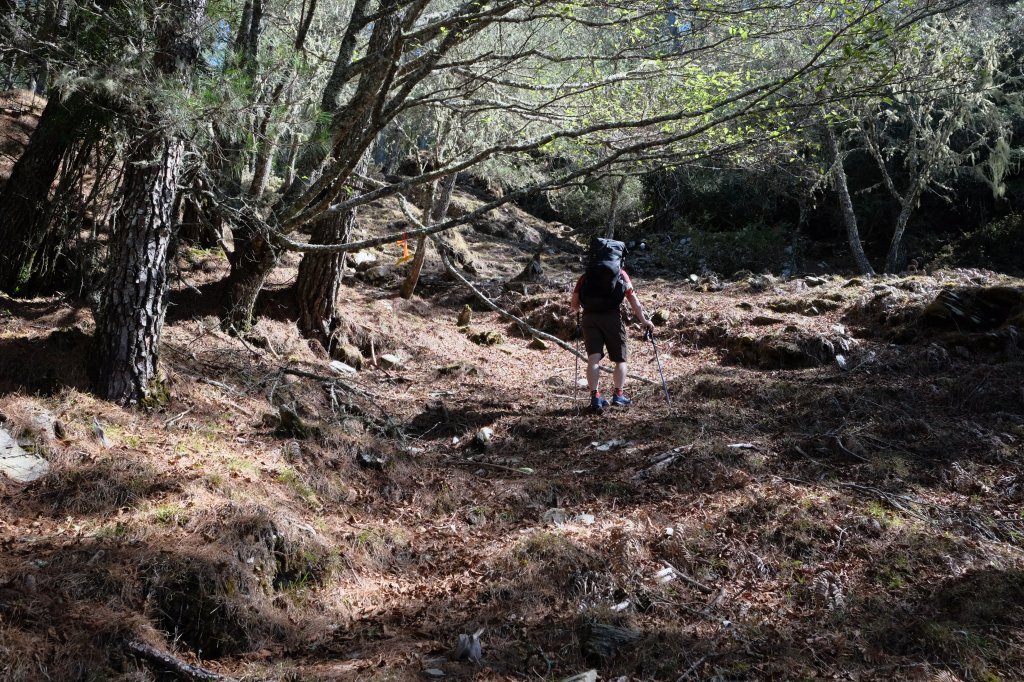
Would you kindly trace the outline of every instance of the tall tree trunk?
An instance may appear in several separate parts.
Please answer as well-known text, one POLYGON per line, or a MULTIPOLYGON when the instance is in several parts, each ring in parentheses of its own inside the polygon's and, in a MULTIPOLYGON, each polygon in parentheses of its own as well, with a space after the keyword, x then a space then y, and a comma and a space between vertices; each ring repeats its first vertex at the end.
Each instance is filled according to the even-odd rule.
POLYGON ((619 182, 614 185, 612 189, 608 218, 604 237, 607 239, 613 239, 614 237, 617 219, 620 196, 626 181, 626 176, 621 176, 619 182))
MULTIPOLYGON (((371 65, 361 76, 349 104, 341 109, 325 95, 325 111, 332 113, 332 149, 322 145, 313 145, 300 156, 298 178, 310 178, 285 189, 283 197, 273 209, 279 218, 292 219, 315 199, 320 199, 320 205, 328 204, 360 164, 365 150, 372 142, 373 107, 381 101, 383 83, 381 69, 390 64, 395 45, 402 37, 398 13, 391 11, 398 0, 387 0, 387 10, 375 21, 367 51, 371 65), (322 165, 332 153, 337 169, 328 182, 317 184, 322 165)), ((251 327, 256 297, 277 261, 274 250, 256 230, 250 230, 241 238, 247 245, 247 251, 238 252, 239 235, 235 235, 236 255, 232 264, 225 322, 239 331, 251 327), (236 267, 245 268, 236 272, 236 267)), ((357 0, 326 91, 332 93, 351 77, 349 70, 355 47, 355 38, 366 19, 361 15, 369 0, 357 0)))
POLYGON ((0 197, 0 289, 9 293, 32 293, 24 286, 38 275, 37 255, 45 239, 50 219, 50 192, 63 159, 68 150, 81 134, 82 127, 94 112, 82 94, 76 92, 65 103, 56 95, 49 100, 25 150, 14 166, 10 177, 0 197))
MULTIPOLYGON (((152 112, 151 119, 143 122, 136 148, 127 160, 123 196, 117 222, 118 226, 110 248, 108 275, 95 337, 99 371, 95 386, 102 397, 122 403, 135 403, 159 400, 162 392, 158 374, 159 354, 167 288, 167 265, 179 188, 184 169, 185 140, 167 134, 157 115, 152 112)), ((172 0, 158 32, 155 67, 164 76, 178 76, 184 85, 200 53, 199 31, 205 12, 205 0, 172 0)))
POLYGON ((898 271, 902 263, 902 239, 913 208, 911 201, 904 201, 894 227, 894 231, 887 254, 885 265, 885 273, 894 273, 898 271))
POLYGON ((115 234, 110 253, 108 278, 103 297, 104 305, 96 330, 99 367, 97 390, 102 397, 122 403, 144 402, 152 396, 158 377, 159 347, 164 317, 167 282, 167 256, 172 234, 173 210, 184 157, 184 141, 172 138, 166 139, 154 132, 128 161, 123 204, 118 213, 119 230, 115 234))
POLYGON ((843 220, 846 230, 849 245, 859 271, 865 275, 871 276, 875 273, 864 251, 849 191, 847 179, 839 149, 838 142, 834 132, 830 126, 826 124, 825 128, 827 145, 832 166, 831 170, 836 187, 843 220))

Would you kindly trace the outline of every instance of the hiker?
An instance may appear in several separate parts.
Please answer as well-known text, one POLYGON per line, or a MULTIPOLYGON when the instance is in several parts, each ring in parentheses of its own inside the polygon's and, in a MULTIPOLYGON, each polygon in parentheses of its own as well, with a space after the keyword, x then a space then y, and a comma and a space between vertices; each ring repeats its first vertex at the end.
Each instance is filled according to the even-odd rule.
POLYGON ((590 245, 587 268, 576 284, 571 296, 571 309, 577 313, 583 308, 581 327, 588 360, 586 375, 591 395, 591 408, 598 413, 609 405, 609 401, 602 397, 599 389, 600 363, 606 347, 610 358, 615 364, 612 381, 614 391, 610 404, 615 406, 627 406, 632 402, 623 392, 627 376, 627 336, 625 323, 620 311, 622 301, 627 300, 636 316, 646 328, 648 333, 653 334, 654 325, 644 314, 628 274, 621 268, 626 246, 622 242, 594 237, 590 245))

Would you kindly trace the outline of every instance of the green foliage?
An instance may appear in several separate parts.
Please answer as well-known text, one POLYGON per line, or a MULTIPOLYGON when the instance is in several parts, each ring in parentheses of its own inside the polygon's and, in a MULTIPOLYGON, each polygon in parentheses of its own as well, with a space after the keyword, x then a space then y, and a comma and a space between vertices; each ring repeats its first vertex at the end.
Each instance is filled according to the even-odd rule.
MULTIPOLYGON (((621 180, 617 176, 596 178, 561 190, 548 193, 550 203, 559 214, 561 221, 571 225, 603 232, 608 220, 612 195, 621 180)), ((643 187, 639 178, 629 177, 623 185, 618 198, 616 226, 621 226, 635 221, 639 216, 643 207, 643 187)))

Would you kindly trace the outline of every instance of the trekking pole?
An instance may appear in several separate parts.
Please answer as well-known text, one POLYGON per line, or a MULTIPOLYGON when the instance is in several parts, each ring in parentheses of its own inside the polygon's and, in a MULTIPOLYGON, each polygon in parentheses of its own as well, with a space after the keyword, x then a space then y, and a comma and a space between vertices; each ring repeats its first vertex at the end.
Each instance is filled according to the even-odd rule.
POLYGON ((579 375, 580 349, 580 342, 582 334, 581 325, 581 313, 577 310, 577 322, 575 334, 576 338, 576 351, 577 349, 573 399, 578 413, 579 414, 580 408, 580 403, 578 399, 579 385, 579 375))
POLYGON ((664 376, 657 347, 654 338, 653 332, 648 328, 646 331, 646 338, 651 341, 655 354, 665 396, 667 405, 671 408, 671 403, 664 376))

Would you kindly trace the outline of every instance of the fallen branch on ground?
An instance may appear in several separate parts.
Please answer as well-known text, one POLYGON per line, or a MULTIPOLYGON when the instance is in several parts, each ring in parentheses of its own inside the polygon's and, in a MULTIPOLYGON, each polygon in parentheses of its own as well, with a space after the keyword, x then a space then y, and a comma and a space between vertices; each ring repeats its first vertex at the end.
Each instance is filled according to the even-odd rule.
POLYGON ((503 465, 486 462, 449 460, 451 464, 468 467, 477 466, 507 471, 529 475, 533 474, 534 470, 529 467, 511 467, 503 465))
POLYGON ((337 387, 362 398, 375 407, 384 417, 385 425, 391 428, 404 443, 405 435, 398 423, 380 404, 372 393, 345 383, 338 378, 286 367, 282 367, 279 373, 311 379, 337 387))
POLYGON ((123 645, 128 652, 144 660, 163 671, 183 680, 191 682, 234 682, 235 678, 222 675, 198 666, 191 665, 138 640, 126 640, 123 645))
POLYGON ((704 584, 682 572, 672 564, 666 560, 662 559, 661 562, 665 567, 671 569, 675 575, 704 594, 711 594, 715 592, 715 589, 704 584))

